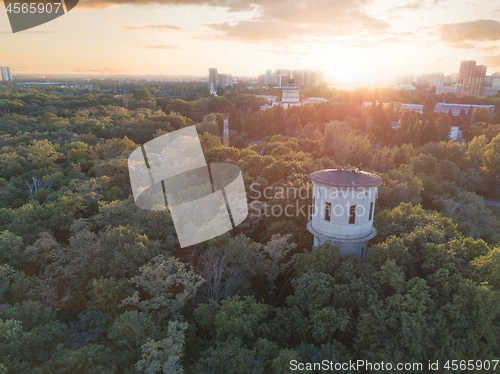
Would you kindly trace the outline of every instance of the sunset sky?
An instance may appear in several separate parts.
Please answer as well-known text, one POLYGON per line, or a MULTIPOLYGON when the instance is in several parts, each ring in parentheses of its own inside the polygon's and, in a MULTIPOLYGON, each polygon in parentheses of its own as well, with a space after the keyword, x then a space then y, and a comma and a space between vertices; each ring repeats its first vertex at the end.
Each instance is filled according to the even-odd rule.
POLYGON ((0 7, 0 65, 11 65, 13 73, 127 74, 206 75, 209 67, 217 67, 221 73, 254 76, 264 73, 266 68, 313 69, 324 70, 326 79, 350 81, 355 80, 369 84, 386 83, 399 74, 434 72, 457 73, 460 60, 474 59, 480 64, 488 64, 488 75, 500 70, 500 2, 496 0, 469 1, 457 0, 289 0, 268 1, 262 0, 145 0, 81 0, 79 5, 66 15, 44 25, 16 34, 11 32, 5 8, 0 7))

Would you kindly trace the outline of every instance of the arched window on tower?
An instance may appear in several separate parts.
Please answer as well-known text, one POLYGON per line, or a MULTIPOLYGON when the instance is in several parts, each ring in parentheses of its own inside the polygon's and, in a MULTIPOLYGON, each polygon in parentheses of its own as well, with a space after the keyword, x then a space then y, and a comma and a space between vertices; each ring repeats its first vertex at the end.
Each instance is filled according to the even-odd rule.
POLYGON ((351 205, 350 207, 349 224, 355 224, 356 210, 356 205, 351 205))

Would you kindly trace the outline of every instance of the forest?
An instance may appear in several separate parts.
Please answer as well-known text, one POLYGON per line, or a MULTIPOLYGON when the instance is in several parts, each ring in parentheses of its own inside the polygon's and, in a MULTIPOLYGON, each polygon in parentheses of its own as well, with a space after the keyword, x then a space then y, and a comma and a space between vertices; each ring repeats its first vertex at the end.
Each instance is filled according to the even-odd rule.
MULTIPOLYGON (((500 199, 500 98, 478 98, 366 88, 352 92, 306 87, 300 95, 328 98, 328 102, 309 106, 260 110, 265 100, 243 86, 210 98, 207 88, 190 82, 158 86, 153 83, 115 84, 109 81, 92 87, 20 87, 7 83, 0 84, 0 374, 85 373, 92 374, 169 373, 270 374, 292 373, 289 362, 348 362, 352 360, 416 363, 453 360, 499 360, 500 348, 500 208, 484 206, 483 199, 500 199), (262 214, 252 215, 230 232, 192 247, 180 248, 170 212, 137 209, 132 196, 127 163, 130 152, 157 136, 196 124, 207 162, 233 163, 242 169, 250 205, 262 214), (299 212, 304 206, 308 212, 312 203, 311 172, 343 165, 359 165, 381 177, 374 219, 378 234, 370 243, 366 261, 358 262, 354 256, 342 256, 337 247, 326 244, 313 248, 313 236, 305 229, 309 217, 299 212), (479 108, 458 114, 434 113, 434 104, 440 102, 495 105, 495 113, 479 108), (230 146, 222 146, 223 115, 228 113, 230 146), (465 142, 453 142, 448 138, 452 125, 462 129, 465 142), (295 206, 293 214, 264 214, 275 206, 295 206), (400 103, 424 104, 423 114, 405 110, 400 103), (280 191, 303 188, 308 196, 282 195, 280 191), (361 102, 374 102, 364 109, 361 102)), ((320 370, 302 373, 352 373, 356 371, 320 370)), ((482 373, 488 371, 460 369, 456 373, 482 373)), ((359 372, 396 372, 367 370, 359 372)))

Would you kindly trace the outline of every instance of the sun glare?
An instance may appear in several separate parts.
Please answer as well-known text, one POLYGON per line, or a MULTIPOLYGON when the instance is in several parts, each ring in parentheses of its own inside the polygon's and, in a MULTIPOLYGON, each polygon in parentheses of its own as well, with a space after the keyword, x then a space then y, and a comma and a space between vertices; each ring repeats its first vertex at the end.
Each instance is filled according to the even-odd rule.
POLYGON ((326 73, 326 78, 331 80, 335 83, 346 85, 362 83, 364 78, 364 73, 360 67, 354 64, 343 64, 329 69, 326 73))

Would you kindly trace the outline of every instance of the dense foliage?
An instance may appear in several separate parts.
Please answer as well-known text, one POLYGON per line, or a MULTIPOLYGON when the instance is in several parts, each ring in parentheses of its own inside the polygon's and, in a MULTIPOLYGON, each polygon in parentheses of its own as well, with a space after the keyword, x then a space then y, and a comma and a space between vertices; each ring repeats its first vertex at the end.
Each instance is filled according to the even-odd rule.
POLYGON ((19 88, 0 85, 0 373, 290 373, 290 360, 305 362, 367 360, 374 362, 418 362, 500 358, 500 226, 493 214, 484 206, 482 196, 497 198, 500 191, 500 118, 479 110, 456 117, 424 111, 422 116, 403 110, 396 100, 419 102, 439 99, 433 96, 398 97, 401 93, 385 91, 389 104, 360 108, 361 102, 372 99, 374 92, 349 93, 317 89, 330 99, 327 103, 284 110, 278 107, 261 112, 262 99, 244 91, 227 91, 223 97, 209 98, 204 87, 113 86, 110 81, 87 92, 81 88, 19 88), (234 231, 197 246, 180 249, 169 211, 144 211, 137 208, 131 196, 127 165, 128 155, 140 145, 164 133, 196 124, 207 161, 236 163, 243 171, 251 215, 234 231), (379 190, 375 220, 378 232, 363 263, 340 255, 338 248, 326 244, 312 250, 312 237, 305 228, 311 203, 311 172, 344 164, 360 165, 384 178, 379 190), (449 126, 459 125, 469 141, 463 144, 448 141, 449 126), (231 148, 222 146, 222 112, 229 115, 231 148), (391 130, 390 121, 400 121, 399 128, 391 130))

